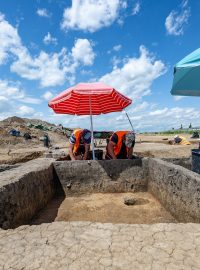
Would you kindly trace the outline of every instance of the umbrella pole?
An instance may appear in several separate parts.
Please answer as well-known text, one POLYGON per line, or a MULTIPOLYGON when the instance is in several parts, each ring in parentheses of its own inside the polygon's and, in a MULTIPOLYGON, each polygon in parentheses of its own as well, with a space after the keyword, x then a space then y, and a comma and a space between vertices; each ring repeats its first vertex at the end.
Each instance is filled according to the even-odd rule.
POLYGON ((91 100, 91 95, 89 100, 90 106, 90 115, 91 129, 91 136, 92 148, 92 152, 93 160, 95 160, 94 145, 94 141, 93 126, 92 115, 91 100))
POLYGON ((132 131, 134 131, 134 129, 131 121, 126 111, 124 110, 125 113, 132 128, 132 131))

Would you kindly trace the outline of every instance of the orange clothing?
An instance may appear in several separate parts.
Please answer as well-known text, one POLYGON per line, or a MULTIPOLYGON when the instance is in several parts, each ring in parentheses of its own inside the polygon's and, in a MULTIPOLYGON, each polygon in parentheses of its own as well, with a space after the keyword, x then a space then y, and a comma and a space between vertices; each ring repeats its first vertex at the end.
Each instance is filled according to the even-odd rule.
MULTIPOLYGON (((124 135, 125 135, 129 132, 127 131, 118 131, 114 133, 117 134, 118 138, 118 142, 117 143, 114 147, 114 152, 116 157, 120 152, 121 150, 124 137, 124 135)), ((128 149, 126 146, 126 151, 128 155, 128 149)))
POLYGON ((76 129, 78 130, 74 130, 73 134, 75 135, 76 140, 74 145, 73 152, 75 154, 77 154, 78 150, 78 149, 80 145, 81 138, 83 131, 82 129, 76 129))

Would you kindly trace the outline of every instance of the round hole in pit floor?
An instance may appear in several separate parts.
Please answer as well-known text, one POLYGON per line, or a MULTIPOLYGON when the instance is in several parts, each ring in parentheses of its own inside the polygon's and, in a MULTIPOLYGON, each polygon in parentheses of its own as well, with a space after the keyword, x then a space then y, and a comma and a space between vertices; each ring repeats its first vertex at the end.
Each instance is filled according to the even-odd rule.
POLYGON ((85 221, 107 223, 141 224, 164 223, 169 222, 171 223, 176 221, 160 204, 149 192, 138 192, 134 193, 128 192, 126 193, 100 193, 82 194, 78 194, 61 198, 55 198, 43 209, 36 216, 29 224, 37 224, 46 223, 54 221, 85 221), (134 198, 136 204, 132 206, 128 206, 124 204, 124 198, 134 198))
POLYGON ((144 205, 149 203, 149 200, 148 199, 138 198, 124 198, 124 204, 128 206, 140 205, 144 205))

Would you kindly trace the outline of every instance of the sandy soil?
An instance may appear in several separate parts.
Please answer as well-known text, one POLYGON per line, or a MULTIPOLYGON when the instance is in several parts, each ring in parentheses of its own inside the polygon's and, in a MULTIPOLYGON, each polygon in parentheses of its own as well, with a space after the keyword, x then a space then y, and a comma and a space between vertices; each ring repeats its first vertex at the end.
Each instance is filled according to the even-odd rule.
MULTIPOLYGON (((8 144, 0 147, 0 164, 6 163, 13 164, 20 162, 24 162, 44 155, 45 153, 50 151, 54 148, 58 147, 67 154, 68 152, 68 139, 63 136, 58 136, 54 134, 50 135, 52 145, 52 149, 48 149, 44 147, 42 142, 37 142, 31 141, 25 142, 25 141, 14 144, 16 145, 8 144)), ((169 142, 162 139, 167 137, 163 136, 158 136, 138 135, 136 143, 134 149, 134 154, 143 157, 173 158, 191 157, 191 149, 194 149, 198 148, 198 140, 193 141, 191 145, 182 146, 180 145, 171 145, 167 143, 169 142)), ((98 139, 96 148, 105 150, 106 143, 104 139, 103 143, 102 140, 100 144, 98 139)))
POLYGON ((134 150, 134 152, 136 155, 149 157, 166 158, 181 158, 185 157, 186 158, 191 156, 191 149, 199 148, 198 147, 198 143, 195 143, 191 145, 181 146, 183 145, 172 145, 160 143, 136 143, 134 150))
MULTIPOLYGON (((46 126, 52 127, 52 124, 38 120, 28 119, 16 117, 12 117, 0 122, 0 164, 9 163, 7 164, 12 164, 29 161, 30 160, 42 156, 50 151, 54 151, 55 148, 59 148, 67 154, 68 152, 68 140, 64 134, 62 130, 50 130, 47 132, 49 136, 51 141, 52 149, 48 149, 44 147, 41 139, 46 131, 34 128, 29 128, 26 123, 30 122, 33 124, 41 123, 46 126), (15 128, 21 132, 22 136, 20 137, 16 137, 9 135, 9 131, 13 128, 15 128), (31 135, 32 139, 27 141, 23 138, 23 134, 28 131, 31 135)), ((188 146, 172 145, 169 144, 169 140, 173 140, 173 136, 166 136, 147 134, 136 134, 136 143, 134 149, 134 154, 143 157, 145 156, 150 157, 169 158, 191 157, 191 149, 198 148, 198 143, 200 140, 189 139, 191 135, 186 134, 182 136, 184 136, 193 144, 188 146)), ((95 140, 96 144, 96 148, 103 149, 105 153, 106 140, 95 140)))
POLYGON ((140 192, 136 193, 104 193, 106 194, 98 193, 67 197, 64 199, 60 198, 56 198, 51 201, 44 210, 37 214, 39 215, 30 224, 38 224, 56 221, 85 221, 109 223, 117 223, 140 224, 146 224, 168 222, 177 222, 161 205, 150 193, 144 192, 140 192), (136 199, 136 204, 128 206, 124 204, 124 198, 132 198, 136 199))

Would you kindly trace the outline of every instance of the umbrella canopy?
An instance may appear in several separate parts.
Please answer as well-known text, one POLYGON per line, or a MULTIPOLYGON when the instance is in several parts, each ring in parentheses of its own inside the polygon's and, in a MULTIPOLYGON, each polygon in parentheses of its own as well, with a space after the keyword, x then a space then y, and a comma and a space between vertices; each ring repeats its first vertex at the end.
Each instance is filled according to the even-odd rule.
POLYGON ((51 100, 50 100, 48 105, 53 109, 55 113, 61 114, 82 115, 90 115, 91 124, 92 144, 93 159, 95 159, 94 150, 94 141, 93 128, 92 115, 96 115, 122 111, 125 108, 132 103, 132 100, 126 97, 113 88, 101 82, 95 83, 81 83, 77 85, 66 90, 51 100))
POLYGON ((171 92, 172 95, 193 96, 200 96, 200 48, 199 48, 187 56, 179 62, 176 65, 174 69, 174 77, 173 84, 171 92))
POLYGON ((125 108, 132 103, 132 100, 126 97, 113 88, 103 83, 81 83, 77 85, 66 90, 51 100, 49 102, 49 106, 53 109, 55 113, 61 114, 82 115, 88 115, 92 114, 93 115, 106 114, 106 113, 122 111, 125 108))

